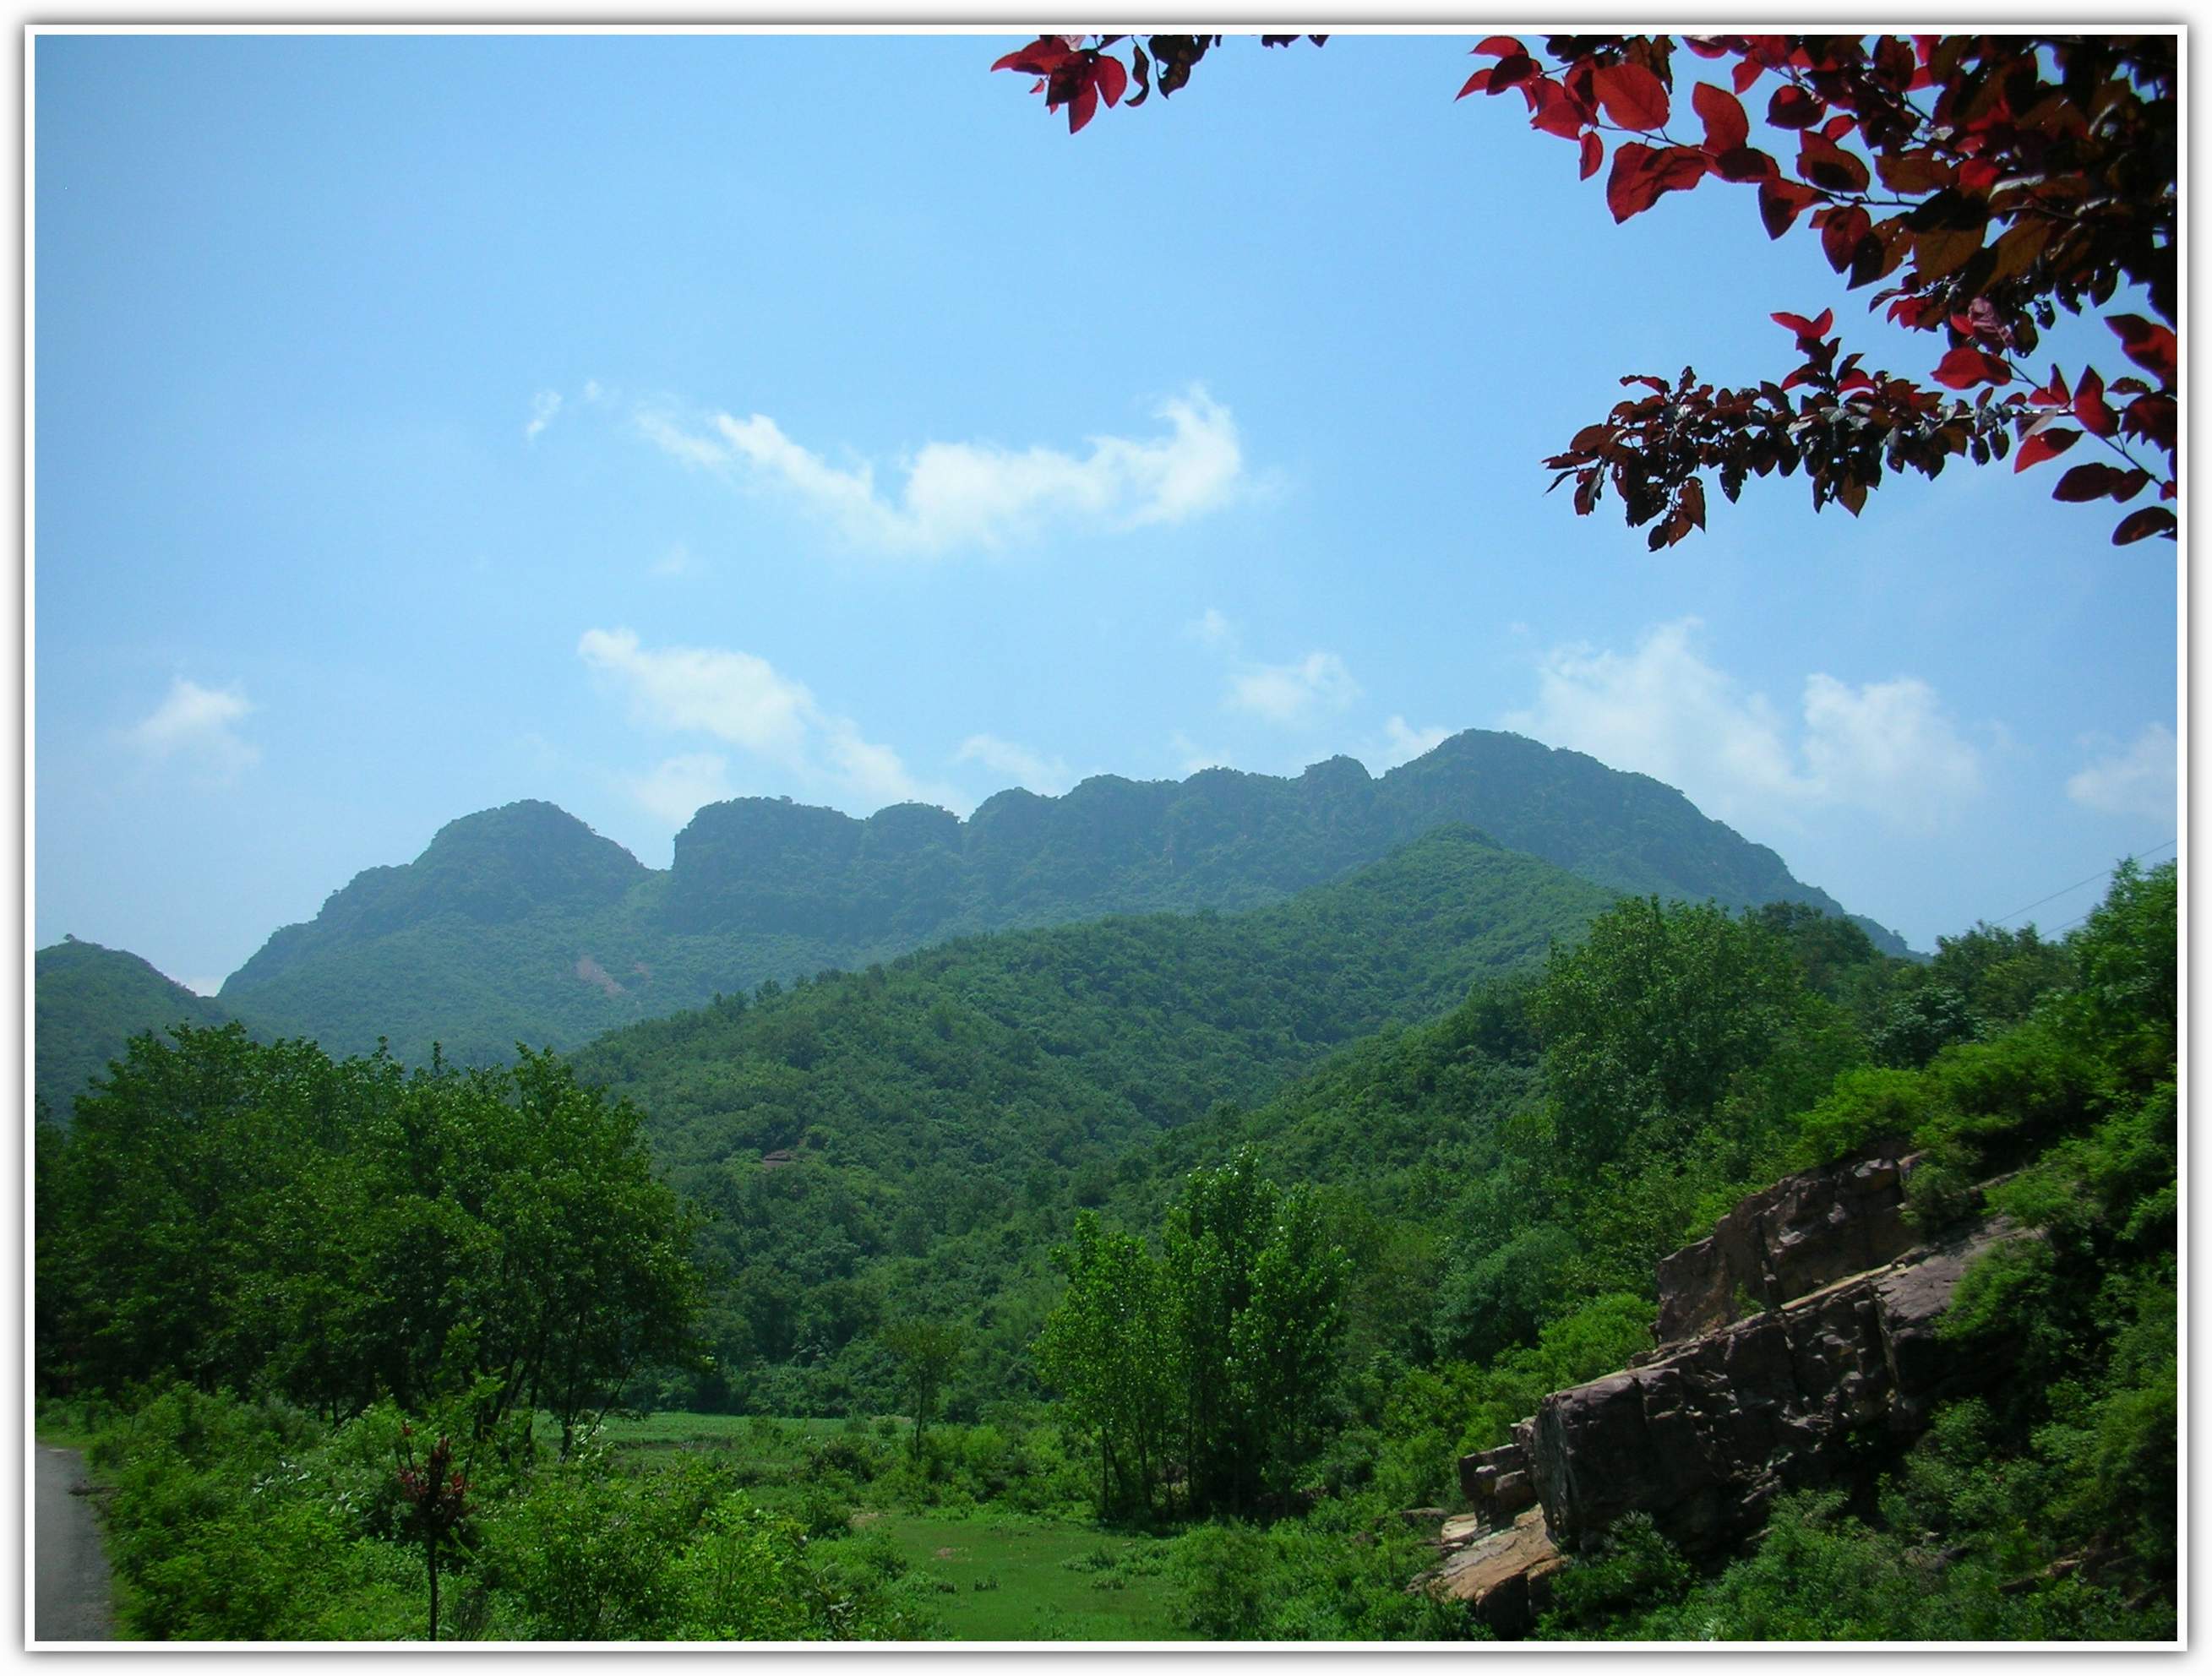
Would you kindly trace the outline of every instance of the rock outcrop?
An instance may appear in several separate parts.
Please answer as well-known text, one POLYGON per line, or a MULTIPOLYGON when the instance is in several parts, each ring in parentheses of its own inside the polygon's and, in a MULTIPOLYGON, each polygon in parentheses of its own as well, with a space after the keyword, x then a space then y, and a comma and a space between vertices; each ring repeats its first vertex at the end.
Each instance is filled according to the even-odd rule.
POLYGON ((1773 1309, 1840 1279, 1897 1260, 1917 1243, 1903 1216, 1905 1182, 1917 1159, 1891 1145, 1866 1157, 1790 1177, 1744 1199, 1719 1221, 1711 1236, 1662 1259, 1656 1274, 1660 1309, 1655 1334, 1662 1345, 1675 1343, 1732 1321, 1751 1309, 1773 1309))
POLYGON ((1615 1521, 1633 1511, 1647 1514, 1662 1533, 1693 1556, 1717 1552, 1759 1530, 1776 1495, 1832 1477, 1852 1435, 1871 1427, 1906 1436, 1922 1429, 1935 1402, 1978 1387, 2001 1370, 1982 1345, 1966 1346, 1939 1338, 1936 1324, 1971 1260, 2014 1230, 1995 1224, 1938 1248, 1916 1248, 1899 1259, 1692 1340, 1648 1363, 1546 1398, 1536 1413, 1528 1470, 1553 1539, 1563 1550, 1593 1546, 1615 1521))
POLYGON ((1836 1477, 1869 1430, 1902 1442, 1923 1428, 1935 1403, 1981 1388, 2002 1373, 2002 1350, 1942 1339, 1936 1327, 1969 1264, 1992 1244, 2024 1236, 2001 1218, 1987 1220, 1939 1244, 1915 1245, 1902 1214, 1902 1185, 1913 1161, 1895 1150, 1788 1179, 1738 1204, 1709 1237, 1662 1260, 1658 1348, 1624 1370, 1547 1396, 1505 1445, 1461 1459, 1461 1491, 1472 1512, 1444 1527, 1445 1558, 1419 1584, 1462 1600, 1501 1637, 1520 1635, 1535 1620, 1565 1555, 1595 1547, 1619 1519, 1639 1512, 1686 1554, 1714 1558, 1758 1533, 1776 1496, 1836 1477))
POLYGON ((1423 1581, 1437 1593, 1466 1602, 1471 1613, 1501 1639, 1514 1639, 1525 1634, 1548 1604, 1553 1578, 1567 1563, 1549 1538, 1541 1509, 1530 1508, 1511 1523, 1450 1555, 1423 1581))

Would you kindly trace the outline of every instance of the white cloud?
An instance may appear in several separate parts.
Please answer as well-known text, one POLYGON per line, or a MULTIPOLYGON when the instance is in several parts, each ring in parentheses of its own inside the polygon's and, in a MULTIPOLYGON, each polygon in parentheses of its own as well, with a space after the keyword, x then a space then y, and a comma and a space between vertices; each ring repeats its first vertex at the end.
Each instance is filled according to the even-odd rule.
POLYGON ((689 465, 720 469, 728 464, 727 452, 710 439, 695 436, 681 428, 671 417, 649 410, 639 412, 635 422, 647 438, 672 457, 689 465))
POLYGON ((1800 727, 1794 729, 1772 703, 1708 662, 1694 648, 1698 621, 1688 618, 1654 628, 1629 655, 1578 646, 1557 647, 1540 659, 1535 705, 1504 717, 1504 726, 1552 744, 1581 750, 1614 768, 1644 773, 1681 789, 1706 812, 1723 819, 1789 820, 1820 807, 1864 807, 1901 826, 1930 828, 1981 791, 1980 758, 1926 682, 1907 677, 1856 688, 1820 672, 1805 680, 1800 727))
POLYGON ((1123 530, 1184 520, 1224 505, 1239 486, 1243 464, 1233 416, 1200 388, 1194 386, 1155 410, 1168 431, 1150 439, 1093 436, 1083 457, 1039 446, 1018 452, 982 442, 928 443, 901 465, 905 480, 896 495, 878 489, 872 461, 840 468, 792 439, 769 416, 714 414, 703 433, 656 409, 640 411, 637 422, 649 440, 686 465, 712 468, 788 494, 859 545, 891 552, 931 554, 957 548, 997 548, 1043 531, 1123 530))
POLYGON ((562 398, 559 392, 550 390, 544 390, 538 392, 532 401, 532 416, 526 425, 524 433, 526 442, 533 443, 538 435, 547 428, 559 413, 562 405, 562 398))
POLYGON ((1935 817, 1978 795, 1982 788, 1979 752, 1959 734, 1932 687, 1916 677, 1902 677, 1854 689, 1827 675, 1815 673, 1807 678, 1803 701, 1805 760, 1825 800, 1872 808, 1902 817, 1917 807, 1927 807, 1931 825, 1935 817))
POLYGON ((1392 768, 1428 753, 1449 736, 1449 730, 1442 726, 1417 729, 1408 725, 1402 716, 1393 714, 1385 724, 1385 744, 1374 755, 1383 766, 1392 768))
MULTIPOLYGON (((854 721, 824 710, 805 684, 779 674, 766 660, 740 651, 680 647, 646 649, 630 629, 594 629, 580 638, 578 656, 629 694, 633 716, 645 726, 669 732, 702 733, 762 758, 808 788, 839 793, 869 808, 908 800, 933 801, 959 811, 963 802, 951 788, 923 785, 909 776, 893 749, 866 740, 854 721)), ((688 760, 696 776, 702 759, 688 760)))
POLYGON ((714 753, 694 753, 668 757, 644 775, 629 778, 623 783, 635 801, 668 826, 681 828, 704 805, 729 799, 735 794, 727 774, 727 759, 714 753))
POLYGON ((955 762, 977 761, 995 773, 1012 777, 1012 783, 1043 795, 1057 795, 1073 784, 1074 775, 1065 760, 986 733, 969 736, 957 752, 955 762))
POLYGON ((2128 747, 2106 751, 2068 780, 2065 791, 2074 802, 2098 812, 2154 818, 2172 818, 2178 804, 2178 746, 2173 733, 2161 723, 2151 723, 2128 747))
POLYGON ((580 639, 578 652, 586 663, 626 683, 635 713, 649 724, 674 731, 701 732, 794 767, 805 762, 817 706, 805 686, 780 676, 766 660, 744 652, 678 647, 647 651, 633 631, 591 629, 580 639))
POLYGON ((1185 633, 1206 647, 1233 649, 1237 641, 1237 633, 1233 624, 1217 609, 1210 607, 1200 616, 1186 625, 1185 633))
POLYGON ((140 750, 157 758, 185 757, 219 777, 228 779, 259 761, 260 748, 240 736, 235 726, 255 708, 239 689, 206 689, 184 677, 176 677, 161 704, 128 731, 126 737, 140 750))
POLYGON ((189 991, 202 997, 212 997, 217 994, 224 980, 219 976, 213 977, 201 976, 173 980, 189 991))
POLYGON ((1349 706, 1361 693, 1340 657, 1331 652, 1316 651, 1288 664, 1257 666, 1231 677, 1226 705, 1279 725, 1303 721, 1319 710, 1340 710, 1349 706))
POLYGON ((650 568, 651 574, 665 577, 676 577, 696 574, 703 568, 701 562, 692 553, 686 543, 680 542, 672 544, 650 568))

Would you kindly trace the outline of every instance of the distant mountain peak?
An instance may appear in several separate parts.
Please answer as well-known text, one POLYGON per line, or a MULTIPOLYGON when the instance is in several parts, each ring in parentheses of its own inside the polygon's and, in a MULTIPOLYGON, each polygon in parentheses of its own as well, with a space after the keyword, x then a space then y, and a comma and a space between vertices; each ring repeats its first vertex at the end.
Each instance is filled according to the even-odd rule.
MULTIPOLYGON (((313 923, 280 930, 222 990, 267 1022, 351 1049, 388 1032, 404 1057, 418 1055, 432 1037, 500 1054, 517 1038, 573 1044, 613 1025, 776 979, 868 964, 954 937, 1133 913, 1255 908, 1346 877, 1442 827, 1471 829, 1487 843, 1539 858, 1607 890, 1747 907, 1789 899, 1842 914, 1832 897, 1792 877, 1778 855, 1701 814, 1679 790, 1516 734, 1468 729, 1377 777, 1351 756, 1334 756, 1284 777, 1217 767, 1172 781, 1097 774, 1056 797, 1010 789, 985 800, 966 821, 927 803, 893 804, 865 818, 784 798, 750 796, 704 805, 676 837, 672 867, 659 872, 550 803, 526 800, 448 823, 413 863, 366 871, 328 901, 313 923), (626 976, 638 962, 657 973, 647 999, 626 976), (578 979, 586 959, 614 985, 578 979)), ((1869 925, 1880 946, 1905 952, 1895 935, 1869 925)))

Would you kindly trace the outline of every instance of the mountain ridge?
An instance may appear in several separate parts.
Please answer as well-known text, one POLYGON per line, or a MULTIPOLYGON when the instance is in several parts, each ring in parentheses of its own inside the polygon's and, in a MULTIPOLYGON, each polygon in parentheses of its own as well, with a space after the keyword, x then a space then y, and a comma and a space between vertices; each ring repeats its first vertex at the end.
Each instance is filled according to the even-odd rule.
MULTIPOLYGON (((1702 815, 1679 790, 1516 735, 1469 730, 1378 777, 1349 757, 1331 757, 1291 778, 1209 768, 1179 781, 1094 775, 1057 798, 1013 788, 988 798, 965 821, 931 805, 893 804, 864 818, 780 797, 736 799, 702 807, 677 837, 671 867, 655 871, 550 803, 524 802, 449 822, 414 863, 368 870, 331 896, 314 920, 281 929, 222 987, 220 999, 340 1052, 367 1050, 383 1034, 403 1057, 501 1058, 520 1040, 561 1048, 761 981, 877 962, 951 938, 1133 913, 1255 908, 1347 875, 1438 826, 1461 823, 1615 892, 1714 900, 1735 908, 1790 899, 1843 916, 1841 903, 1792 877, 1777 853, 1702 815)), ((1881 947, 1905 951, 1895 934, 1863 920, 1881 947)))

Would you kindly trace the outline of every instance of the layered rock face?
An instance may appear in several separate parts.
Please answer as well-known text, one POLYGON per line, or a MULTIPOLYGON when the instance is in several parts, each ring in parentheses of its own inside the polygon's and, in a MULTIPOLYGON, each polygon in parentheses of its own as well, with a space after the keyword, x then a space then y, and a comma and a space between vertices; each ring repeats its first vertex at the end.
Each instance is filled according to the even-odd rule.
POLYGON ((1717 1225, 1713 1235, 1662 1259, 1656 1272, 1660 1310, 1654 1334, 1665 1345, 1715 1328, 1745 1314, 1744 1306, 1773 1309, 1843 1278, 1893 1260, 1915 1245, 1915 1236, 1903 1218, 1905 1181, 1917 1159, 1891 1145, 1867 1157, 1792 1176, 1742 1200, 1717 1225))
POLYGON ((1787 1180, 1741 1202, 1707 1238, 1661 1262, 1659 1348, 1632 1368, 1547 1396, 1504 1447, 1462 1458, 1461 1488, 1472 1509, 1449 1555, 1423 1583, 1470 1603, 1499 1635, 1519 1635, 1541 1610, 1563 1555, 1595 1547, 1618 1519, 1640 1512, 1686 1554, 1715 1557, 1759 1531, 1776 1496, 1835 1476, 1854 1436, 1875 1428, 1901 1440, 1923 1429, 1934 1404, 1984 1386, 2003 1370, 1988 1346, 1943 1340, 1936 1327, 1969 1264, 1991 1245, 2021 1235, 1997 1218, 1942 1243, 1916 1246, 1902 1218, 1902 1184, 1912 1162, 1894 1150, 1787 1180))
POLYGON ((1936 1327, 1968 1263, 2012 1230, 1993 1225, 1940 1248, 1918 1248, 1880 1268, 1851 1276, 1787 1304, 1696 1339, 1643 1366, 1549 1396, 1539 1406, 1528 1453, 1529 1472, 1553 1539, 1563 1550, 1593 1546, 1615 1521, 1633 1511, 1647 1514, 1662 1533, 1692 1555, 1711 1554, 1758 1531, 1775 1495, 1830 1477, 1850 1434, 1872 1426, 1905 1435, 1921 1430, 1935 1402, 1976 1388, 1997 1372, 1984 1350, 1941 1339, 1936 1327))

